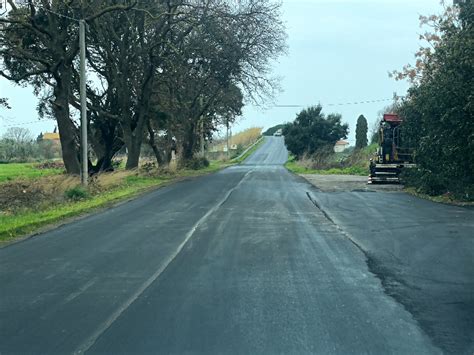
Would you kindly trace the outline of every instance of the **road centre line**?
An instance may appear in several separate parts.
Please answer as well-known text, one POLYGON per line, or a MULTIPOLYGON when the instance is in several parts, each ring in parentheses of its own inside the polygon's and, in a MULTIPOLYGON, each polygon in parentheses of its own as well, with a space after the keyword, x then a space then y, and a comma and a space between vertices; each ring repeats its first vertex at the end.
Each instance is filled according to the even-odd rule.
POLYGON ((132 303, 140 297, 143 293, 166 269, 182 250, 187 243, 201 225, 228 200, 232 193, 237 190, 246 178, 253 170, 249 170, 235 186, 227 192, 224 198, 215 205, 202 217, 197 221, 186 235, 184 240, 178 247, 169 257, 164 264, 157 269, 128 299, 99 326, 93 334, 74 351, 74 354, 82 354, 89 350, 95 343, 100 336, 125 312, 132 303))

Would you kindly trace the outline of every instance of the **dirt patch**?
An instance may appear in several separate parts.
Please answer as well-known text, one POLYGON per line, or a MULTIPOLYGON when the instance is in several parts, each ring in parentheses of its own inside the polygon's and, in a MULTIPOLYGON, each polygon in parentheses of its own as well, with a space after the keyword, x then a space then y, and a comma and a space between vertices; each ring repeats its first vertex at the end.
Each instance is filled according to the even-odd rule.
POLYGON ((376 191, 394 192, 403 190, 403 185, 399 184, 367 184, 368 178, 364 176, 350 175, 329 175, 307 174, 299 174, 313 185, 324 192, 340 192, 344 191, 365 192, 378 192, 376 191))
POLYGON ((39 163, 34 166, 36 170, 37 169, 43 170, 44 169, 65 169, 64 163, 61 161, 47 161, 49 162, 39 163))
POLYGON ((5 214, 10 214, 15 213, 21 210, 42 208, 43 206, 60 202, 64 199, 64 191, 75 186, 80 182, 78 177, 62 175, 57 176, 41 177, 33 179, 18 180, 0 184, 0 213, 5 214))
MULTIPOLYGON (((0 214, 8 215, 17 213, 26 210, 37 210, 57 204, 62 203, 67 199, 65 195, 66 191, 80 185, 80 176, 64 175, 59 175, 40 177, 33 179, 18 179, 14 181, 0 184, 0 214)), ((97 175, 90 179, 88 191, 92 196, 120 186, 124 182, 126 178, 137 173, 126 171, 116 171, 118 172, 105 173, 97 175)))

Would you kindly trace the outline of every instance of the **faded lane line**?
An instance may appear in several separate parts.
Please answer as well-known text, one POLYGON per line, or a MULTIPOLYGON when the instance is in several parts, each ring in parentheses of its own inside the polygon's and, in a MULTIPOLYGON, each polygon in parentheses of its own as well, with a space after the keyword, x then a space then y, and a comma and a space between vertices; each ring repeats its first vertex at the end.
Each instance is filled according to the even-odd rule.
POLYGON ((111 326, 132 303, 157 279, 165 270, 181 251, 200 225, 222 206, 236 189, 241 185, 246 178, 253 170, 249 170, 241 179, 238 184, 228 191, 222 200, 220 201, 213 207, 202 217, 196 222, 188 233, 183 241, 174 252, 170 256, 161 267, 157 270, 119 307, 106 321, 101 324, 93 334, 74 351, 75 354, 80 354, 84 353, 90 349, 101 335, 111 326))
POLYGON ((94 278, 79 288, 79 290, 70 294, 63 302, 63 304, 65 304, 72 301, 73 300, 83 293, 93 285, 95 284, 98 279, 96 278, 94 278))

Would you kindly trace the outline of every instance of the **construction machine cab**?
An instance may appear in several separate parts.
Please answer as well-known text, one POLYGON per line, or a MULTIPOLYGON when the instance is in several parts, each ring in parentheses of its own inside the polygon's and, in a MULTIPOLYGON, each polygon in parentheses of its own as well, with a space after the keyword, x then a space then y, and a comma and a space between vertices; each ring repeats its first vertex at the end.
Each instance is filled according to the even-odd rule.
POLYGON ((414 167, 412 156, 412 149, 408 148, 403 145, 402 137, 400 128, 403 121, 397 114, 389 113, 384 114, 379 126, 379 146, 375 157, 370 161, 370 168, 369 183, 380 182, 399 182, 399 175, 403 167, 414 167))

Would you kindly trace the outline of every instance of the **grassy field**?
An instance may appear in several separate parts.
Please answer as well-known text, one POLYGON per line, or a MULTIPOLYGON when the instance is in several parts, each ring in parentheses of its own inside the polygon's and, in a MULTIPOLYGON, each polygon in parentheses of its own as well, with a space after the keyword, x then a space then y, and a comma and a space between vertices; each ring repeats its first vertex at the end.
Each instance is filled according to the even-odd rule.
MULTIPOLYGON (((232 164, 212 161, 208 168, 197 170, 183 169, 176 172, 158 174, 122 171, 101 174, 95 182, 91 183, 87 191, 77 185, 78 180, 72 185, 78 198, 74 199, 63 197, 71 193, 71 183, 67 191, 58 191, 60 199, 56 198, 44 201, 41 205, 12 212, 0 212, 0 243, 10 241, 20 236, 31 233, 42 227, 55 224, 67 218, 81 215, 139 195, 146 192, 164 185, 186 178, 203 175, 217 171, 232 164)), ((50 177, 43 178, 45 184, 51 183, 50 177)), ((66 175, 63 179, 72 179, 66 175)), ((53 177, 56 182, 59 177, 53 177)))
POLYGON ((63 169, 39 169, 35 168, 35 164, 31 163, 10 163, 8 164, 0 164, 0 182, 11 181, 19 178, 26 179, 32 179, 45 176, 49 176, 63 173, 63 169))

